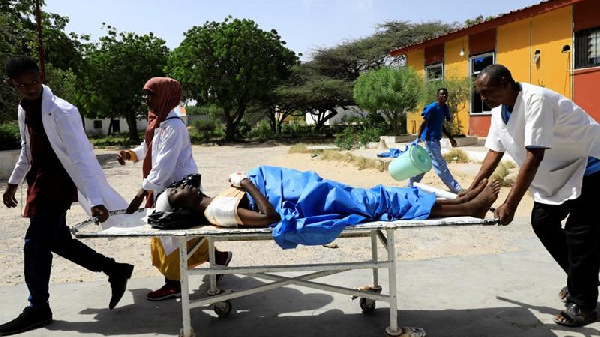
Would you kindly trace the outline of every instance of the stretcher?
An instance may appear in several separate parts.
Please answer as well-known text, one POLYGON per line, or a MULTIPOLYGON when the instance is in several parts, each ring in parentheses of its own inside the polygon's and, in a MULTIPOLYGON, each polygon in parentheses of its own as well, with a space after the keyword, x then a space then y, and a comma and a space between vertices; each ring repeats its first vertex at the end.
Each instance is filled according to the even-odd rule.
POLYGON ((389 325, 385 330, 386 336, 426 336, 424 331, 412 328, 403 328, 398 325, 397 308, 395 231, 401 229, 419 227, 494 225, 497 220, 468 217, 458 217, 424 220, 404 220, 389 222, 382 221, 365 223, 356 226, 346 227, 339 237, 358 238, 370 237, 372 252, 371 260, 357 262, 313 263, 294 265, 269 265, 228 267, 215 264, 215 241, 226 241, 272 240, 271 228, 218 228, 211 225, 179 230, 160 230, 151 228, 144 220, 150 209, 130 215, 117 215, 120 225, 94 232, 77 231, 76 238, 167 237, 177 240, 180 248, 181 280, 181 300, 183 321, 180 336, 187 337, 196 336, 191 324, 190 310, 197 307, 212 308, 219 317, 226 317, 233 309, 232 299, 290 285, 302 286, 351 296, 359 299, 360 308, 366 313, 374 311, 376 301, 389 302, 389 325), (355 269, 372 269, 372 285, 356 288, 348 288, 314 281, 319 278, 355 269), (246 275, 272 282, 254 288, 234 291, 218 289, 216 279, 216 274, 231 274, 246 275), (199 236, 208 241, 209 247, 209 262, 195 268, 188 269, 187 260, 201 244, 202 240, 188 251, 186 241, 199 236), (206 297, 192 302, 190 298, 190 288, 189 279, 190 275, 209 275, 209 287, 206 297), (383 292, 379 279, 379 269, 388 269, 388 292, 383 292), (378 255, 378 241, 382 244, 387 252, 387 258, 381 259, 378 255), (299 276, 283 276, 277 274, 285 272, 307 272, 299 276))

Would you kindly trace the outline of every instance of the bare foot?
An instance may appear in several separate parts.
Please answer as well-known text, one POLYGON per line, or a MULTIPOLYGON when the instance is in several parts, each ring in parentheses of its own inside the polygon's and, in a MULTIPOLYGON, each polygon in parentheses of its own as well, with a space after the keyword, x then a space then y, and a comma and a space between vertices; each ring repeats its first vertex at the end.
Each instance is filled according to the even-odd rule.
POLYGON ((483 219, 488 211, 492 204, 497 200, 500 189, 500 185, 498 181, 493 181, 487 185, 474 199, 464 204, 467 206, 471 214, 469 215, 483 219))
POLYGON ((472 200, 484 189, 488 182, 488 178, 484 178, 484 179, 480 181, 478 185, 473 189, 469 191, 465 192, 466 193, 457 200, 461 203, 467 202, 472 200))

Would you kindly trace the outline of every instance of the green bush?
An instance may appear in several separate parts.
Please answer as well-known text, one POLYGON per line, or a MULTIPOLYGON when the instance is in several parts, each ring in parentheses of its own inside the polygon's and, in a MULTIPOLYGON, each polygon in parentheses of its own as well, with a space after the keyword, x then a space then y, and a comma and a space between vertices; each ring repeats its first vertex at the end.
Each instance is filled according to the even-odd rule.
MULTIPOLYGON (((134 141, 130 140, 128 133, 116 133, 109 136, 101 135, 89 137, 91 142, 93 146, 97 147, 114 146, 126 146, 139 145, 139 142, 134 141)), ((143 133, 140 137, 143 141, 143 133)))
POLYGON ((253 127, 251 129, 247 134, 248 138, 260 141, 264 141, 274 139, 275 135, 271 128, 269 121, 265 119, 263 119, 253 127))
POLYGON ((387 131, 386 127, 382 128, 381 126, 371 126, 367 124, 361 125, 363 126, 349 125, 341 132, 336 135, 336 144, 340 149, 350 150, 361 146, 365 146, 369 143, 374 142, 378 142, 381 135, 385 134, 387 131))
POLYGON ((7 150, 16 149, 20 148, 20 136, 18 124, 16 121, 11 121, 0 125, 0 150, 7 150))
POLYGON ((351 127, 346 127, 341 134, 336 135, 336 140, 335 142, 338 147, 345 150, 350 150, 358 146, 360 142, 360 132, 358 129, 351 127))
POLYGON ((214 119, 200 119, 194 121, 192 125, 193 127, 190 133, 190 136, 192 143, 202 143, 211 141, 217 139, 222 139, 225 135, 223 125, 220 120, 214 119))
POLYGON ((215 120, 208 119, 208 120, 201 119, 193 121, 193 125, 194 129, 200 133, 209 132, 209 133, 215 131, 216 127, 216 123, 215 120))
POLYGON ((312 136, 315 134, 313 125, 297 124, 283 124, 281 133, 284 135, 289 135, 293 137, 299 137, 312 136))

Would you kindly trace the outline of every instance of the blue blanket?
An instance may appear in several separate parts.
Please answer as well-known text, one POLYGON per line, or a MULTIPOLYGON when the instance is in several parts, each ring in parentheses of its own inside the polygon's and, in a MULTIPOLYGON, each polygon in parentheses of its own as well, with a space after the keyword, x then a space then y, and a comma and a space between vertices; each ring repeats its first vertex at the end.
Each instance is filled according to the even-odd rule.
MULTIPOLYGON (((250 171, 249 177, 275 208, 282 218, 280 222, 273 224, 273 238, 284 249, 295 248, 298 244, 311 245, 321 245, 331 242, 341 233, 345 226, 355 225, 362 222, 378 220, 389 221, 401 219, 427 219, 435 201, 435 195, 412 187, 386 187, 378 185, 370 189, 356 188, 337 182, 324 179, 314 172, 302 172, 292 169, 262 166, 250 171)), ((251 209, 258 209, 253 199, 249 196, 251 209)))
POLYGON ((389 148, 389 151, 377 153, 377 157, 382 158, 398 158, 400 155, 408 150, 408 145, 407 147, 406 145, 404 150, 402 150, 395 148, 389 148))

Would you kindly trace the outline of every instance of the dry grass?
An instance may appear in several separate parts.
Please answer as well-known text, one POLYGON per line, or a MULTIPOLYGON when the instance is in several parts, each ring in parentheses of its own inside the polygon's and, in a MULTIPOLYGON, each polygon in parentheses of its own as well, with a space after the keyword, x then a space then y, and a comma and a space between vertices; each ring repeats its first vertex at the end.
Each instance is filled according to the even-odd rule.
POLYGON ((343 153, 339 151, 332 150, 328 150, 323 152, 321 156, 321 160, 334 161, 338 161, 354 165, 361 170, 366 169, 373 169, 378 171, 383 172, 387 170, 390 162, 376 159, 371 159, 360 156, 356 156, 349 153, 343 153))
POLYGON ((290 147, 290 148, 288 152, 289 154, 298 153, 307 153, 311 152, 307 149, 307 145, 305 144, 299 143, 301 144, 296 144, 290 147))
POLYGON ((502 161, 491 176, 491 179, 500 182, 502 187, 511 187, 514 183, 514 179, 506 178, 511 172, 509 171, 517 166, 512 162, 502 161))
POLYGON ((447 163, 448 162, 467 163, 470 161, 468 155, 465 151, 458 149, 453 149, 444 154, 443 157, 447 163))

